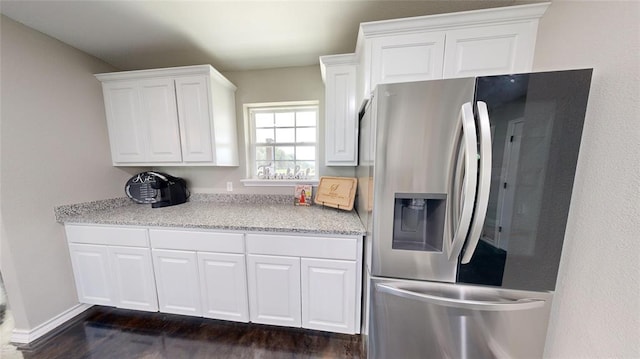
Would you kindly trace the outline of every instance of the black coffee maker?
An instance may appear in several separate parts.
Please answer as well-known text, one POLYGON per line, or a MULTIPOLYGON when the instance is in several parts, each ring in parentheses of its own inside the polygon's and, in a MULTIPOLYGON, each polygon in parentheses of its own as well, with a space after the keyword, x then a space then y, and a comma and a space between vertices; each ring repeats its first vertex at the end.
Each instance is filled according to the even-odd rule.
POLYGON ((190 195, 184 179, 159 172, 151 171, 140 173, 132 177, 127 183, 125 187, 125 191, 128 197, 138 203, 152 204, 152 208, 157 208, 175 205, 185 203, 190 195))

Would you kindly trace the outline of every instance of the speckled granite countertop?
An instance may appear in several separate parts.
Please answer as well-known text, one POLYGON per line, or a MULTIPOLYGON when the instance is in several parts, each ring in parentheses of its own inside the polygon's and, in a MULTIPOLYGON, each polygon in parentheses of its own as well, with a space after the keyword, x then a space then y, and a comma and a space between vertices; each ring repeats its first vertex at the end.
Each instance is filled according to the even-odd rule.
POLYGON ((201 195, 195 194, 188 203, 162 208, 153 208, 149 205, 137 204, 127 198, 121 198, 55 207, 56 221, 63 223, 77 223, 119 225, 170 227, 198 228, 207 229, 271 232, 288 232, 349 235, 364 235, 364 229, 355 211, 348 212, 318 205, 302 207, 292 205, 290 196, 230 195, 201 195))

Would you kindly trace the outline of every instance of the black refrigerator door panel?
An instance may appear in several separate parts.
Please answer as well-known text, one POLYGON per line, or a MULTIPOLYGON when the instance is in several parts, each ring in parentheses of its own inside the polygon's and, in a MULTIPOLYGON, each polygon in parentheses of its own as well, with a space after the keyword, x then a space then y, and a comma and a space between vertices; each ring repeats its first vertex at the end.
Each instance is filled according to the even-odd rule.
POLYGON ((482 77, 476 80, 476 100, 487 103, 490 118, 492 141, 492 159, 491 187, 487 214, 479 243, 470 263, 459 266, 457 282, 490 285, 513 289, 540 290, 554 290, 565 232, 589 91, 592 69, 482 77))

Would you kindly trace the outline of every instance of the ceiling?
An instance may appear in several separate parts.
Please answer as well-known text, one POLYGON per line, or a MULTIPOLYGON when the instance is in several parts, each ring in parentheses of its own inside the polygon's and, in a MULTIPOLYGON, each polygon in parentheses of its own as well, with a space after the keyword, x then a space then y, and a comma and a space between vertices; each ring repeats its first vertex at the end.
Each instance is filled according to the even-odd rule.
POLYGON ((6 16, 103 60, 121 70, 129 70, 209 63, 223 72, 311 65, 318 64, 318 56, 354 52, 359 23, 378 20, 524 4, 540 1, 490 0, 431 0, 409 1, 343 0, 310 1, 306 0, 271 1, 267 0, 239 1, 97 1, 93 0, 61 1, 0 0, 0 12, 6 16))

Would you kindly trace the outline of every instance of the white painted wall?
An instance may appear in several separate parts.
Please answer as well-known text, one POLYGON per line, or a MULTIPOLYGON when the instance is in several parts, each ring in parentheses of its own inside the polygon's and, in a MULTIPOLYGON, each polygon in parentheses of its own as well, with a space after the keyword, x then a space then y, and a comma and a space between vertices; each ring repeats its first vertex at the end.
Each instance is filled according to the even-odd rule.
MULTIPOLYGON (((232 182, 235 193, 293 194, 293 187, 244 187, 239 180, 247 178, 246 163, 246 155, 245 126, 243 118, 243 103, 254 103, 315 100, 319 101, 319 124, 318 131, 322 140, 324 136, 324 85, 321 78, 320 66, 310 66, 248 71, 228 72, 223 73, 238 89, 236 93, 236 111, 238 124, 239 148, 239 158, 240 166, 232 168, 198 167, 163 167, 159 169, 173 175, 186 178, 192 191, 200 193, 226 193, 226 182, 232 182)), ((319 144, 319 172, 321 176, 342 176, 355 177, 355 167, 324 167, 324 139, 319 144)))
POLYGON ((57 205, 124 196, 123 186, 130 174, 111 166, 111 162, 100 82, 93 77, 94 73, 113 71, 112 67, 71 47, 2 16, 0 20, 1 88, 0 174, 1 238, 1 268, 17 330, 29 330, 74 306, 77 301, 69 257, 62 225, 55 221, 53 208, 57 205))
POLYGON ((640 358, 640 1, 554 1, 540 22, 534 65, 535 71, 588 67, 594 68, 594 72, 563 253, 544 357, 553 358, 640 358))

